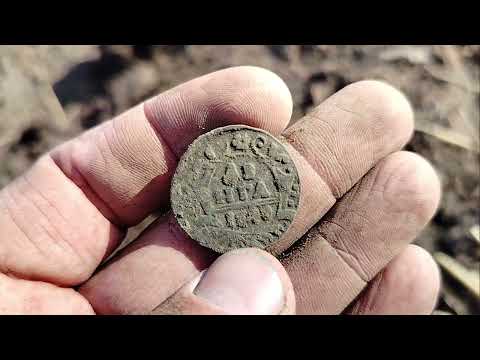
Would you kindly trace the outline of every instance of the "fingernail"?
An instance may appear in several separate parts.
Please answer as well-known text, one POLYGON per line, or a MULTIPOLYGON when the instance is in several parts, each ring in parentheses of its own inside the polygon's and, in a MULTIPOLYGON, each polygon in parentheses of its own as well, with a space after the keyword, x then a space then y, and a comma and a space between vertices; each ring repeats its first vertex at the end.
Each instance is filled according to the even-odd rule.
POLYGON ((251 315, 278 314, 284 308, 284 293, 282 283, 279 276, 267 259, 259 254, 248 250, 241 250, 225 254, 218 258, 205 273, 194 291, 196 295, 217 306, 231 314, 247 314, 251 315))

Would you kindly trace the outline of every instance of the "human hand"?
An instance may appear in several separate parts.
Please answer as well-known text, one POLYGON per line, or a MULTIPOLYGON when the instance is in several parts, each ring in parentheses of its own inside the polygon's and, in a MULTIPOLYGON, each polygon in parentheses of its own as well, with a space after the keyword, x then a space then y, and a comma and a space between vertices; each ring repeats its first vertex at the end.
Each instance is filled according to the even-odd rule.
POLYGON ((358 82, 339 91, 298 122, 286 129, 292 113, 291 95, 283 82, 274 74, 255 67, 239 67, 219 71, 190 81, 145 102, 56 148, 38 160, 31 169, 0 191, 0 313, 135 314, 141 313, 206 314, 242 313, 253 314, 357 313, 376 314, 392 313, 429 314, 434 308, 440 281, 438 269, 428 252, 410 243, 433 215, 440 199, 440 184, 432 167, 418 155, 400 150, 407 142, 413 131, 413 113, 404 96, 388 85, 373 81, 358 82), (170 212, 158 219, 131 244, 100 269, 99 265, 120 243, 127 228, 139 223, 156 209, 169 209, 169 186, 178 159, 194 139, 213 128, 238 123, 260 128, 286 139, 291 157, 296 162, 303 190, 297 216, 276 251, 286 250, 279 260, 259 249, 236 250, 218 257, 190 239, 180 230, 170 212))

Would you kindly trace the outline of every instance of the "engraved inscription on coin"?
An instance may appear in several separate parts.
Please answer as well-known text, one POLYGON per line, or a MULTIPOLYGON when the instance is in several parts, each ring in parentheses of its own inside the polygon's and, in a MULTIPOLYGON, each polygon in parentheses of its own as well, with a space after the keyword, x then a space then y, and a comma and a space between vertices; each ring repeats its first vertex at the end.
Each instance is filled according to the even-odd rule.
POLYGON ((266 248, 281 237, 289 227, 298 209, 300 194, 300 185, 299 178, 295 165, 283 145, 271 135, 263 131, 245 126, 233 125, 213 130, 201 136, 192 143, 180 161, 172 182, 171 195, 172 209, 179 224, 187 234, 202 245, 220 253, 238 248, 251 247, 266 248))

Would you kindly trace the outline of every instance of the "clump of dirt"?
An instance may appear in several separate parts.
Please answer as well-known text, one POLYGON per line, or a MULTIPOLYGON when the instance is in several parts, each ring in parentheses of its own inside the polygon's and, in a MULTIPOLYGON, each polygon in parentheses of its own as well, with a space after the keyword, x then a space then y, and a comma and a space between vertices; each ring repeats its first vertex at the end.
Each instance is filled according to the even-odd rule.
MULTIPOLYGON (((223 68, 239 65, 254 65, 264 67, 278 74, 290 88, 294 103, 293 122, 338 90, 353 82, 366 79, 384 80, 403 91, 410 100, 416 115, 416 133, 406 148, 425 156, 439 172, 443 187, 443 196, 439 212, 415 242, 433 253, 441 251, 455 259, 465 268, 479 270, 480 246, 469 232, 472 226, 479 223, 480 174, 479 163, 480 46, 353 46, 310 45, 234 46, 188 46, 134 45, 90 46, 4 46, 0 48, 0 171, 0 188, 28 168, 42 154, 58 144, 106 120, 143 100, 193 78, 223 68)), ((480 313, 479 301, 468 294, 460 283, 446 273, 438 309, 456 313, 480 313)), ((153 219, 149 218, 129 234, 128 242, 153 219)))

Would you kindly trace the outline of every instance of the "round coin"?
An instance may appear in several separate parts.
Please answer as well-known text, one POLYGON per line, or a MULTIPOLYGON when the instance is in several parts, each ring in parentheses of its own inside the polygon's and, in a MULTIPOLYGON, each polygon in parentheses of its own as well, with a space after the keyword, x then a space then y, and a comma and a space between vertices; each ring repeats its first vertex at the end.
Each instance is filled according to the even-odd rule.
POLYGON ((192 238, 202 245, 220 253, 243 247, 254 247, 266 249, 286 232, 295 217, 299 205, 300 191, 300 182, 296 167, 285 148, 279 141, 265 131, 246 126, 233 125, 215 129, 197 138, 189 147, 180 160, 172 181, 171 192, 171 203, 174 214, 181 228, 192 238))

